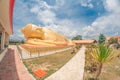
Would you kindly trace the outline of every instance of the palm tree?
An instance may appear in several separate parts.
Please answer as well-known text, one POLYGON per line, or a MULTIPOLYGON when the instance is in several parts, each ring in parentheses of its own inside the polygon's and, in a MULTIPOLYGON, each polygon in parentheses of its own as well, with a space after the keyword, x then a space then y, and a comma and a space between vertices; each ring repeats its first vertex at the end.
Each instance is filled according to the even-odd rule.
POLYGON ((111 61, 115 56, 112 49, 111 50, 108 46, 102 45, 97 46, 99 47, 93 48, 91 49, 91 53, 90 53, 94 59, 94 61, 95 59, 97 63, 98 61, 98 69, 97 73, 95 77, 95 79, 99 79, 98 78, 101 73, 102 68, 103 64, 103 63, 111 61))

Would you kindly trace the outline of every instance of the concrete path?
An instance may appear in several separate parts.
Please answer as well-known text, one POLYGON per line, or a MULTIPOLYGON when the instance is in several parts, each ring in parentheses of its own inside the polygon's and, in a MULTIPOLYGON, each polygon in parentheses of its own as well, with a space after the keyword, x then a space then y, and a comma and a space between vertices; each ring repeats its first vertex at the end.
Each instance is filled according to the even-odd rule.
POLYGON ((67 63, 59 70, 44 80, 83 80, 84 69, 85 61, 85 47, 82 47, 80 51, 67 63))
POLYGON ((67 48, 54 51, 46 52, 41 53, 37 54, 39 53, 33 54, 31 54, 31 55, 26 52, 22 47, 18 46, 18 49, 21 54, 22 59, 26 59, 33 58, 37 57, 50 55, 53 54, 60 52, 67 51, 65 50, 70 50, 72 47, 67 48))
POLYGON ((16 46, 10 46, 8 49, 8 50, 5 55, 1 62, 0 63, 0 80, 35 80, 33 76, 28 73, 25 67, 20 59, 19 53, 18 52, 16 46))

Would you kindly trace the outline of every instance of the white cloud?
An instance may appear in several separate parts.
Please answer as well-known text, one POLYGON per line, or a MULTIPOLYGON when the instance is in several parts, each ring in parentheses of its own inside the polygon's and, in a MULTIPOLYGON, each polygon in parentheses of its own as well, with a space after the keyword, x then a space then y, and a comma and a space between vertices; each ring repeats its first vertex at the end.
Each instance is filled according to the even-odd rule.
POLYGON ((34 5, 30 10, 31 12, 36 14, 39 21, 40 22, 44 24, 45 25, 53 24, 54 23, 56 14, 52 11, 51 10, 52 6, 48 5, 45 1, 37 1, 38 4, 34 5))
POLYGON ((29 9, 26 3, 22 2, 22 0, 16 0, 15 2, 13 16, 13 35, 10 36, 10 39, 19 40, 24 39, 23 35, 20 30, 21 30, 22 27, 29 23, 35 22, 34 21, 33 15, 32 17, 29 13, 29 9))
POLYGON ((118 34, 120 27, 120 21, 119 23, 120 19, 120 4, 119 0, 105 0, 104 2, 104 6, 105 8, 108 12, 106 15, 99 17, 89 26, 91 27, 88 26, 83 28, 83 30, 86 32, 83 34, 86 38, 88 36, 85 34, 90 34, 90 36, 97 37, 99 33, 103 33, 107 35, 112 35, 110 34, 118 35, 118 34), (92 29, 92 33, 91 35, 91 31, 92 29))
POLYGON ((80 2, 81 6, 86 7, 93 8, 94 7, 92 3, 90 2, 93 0, 80 0, 80 2))
POLYGON ((37 17, 39 21, 46 25, 53 24, 54 23, 56 14, 53 12, 49 10, 44 10, 46 11, 40 11, 37 16, 39 17, 37 17))
POLYGON ((119 6, 120 8, 120 1, 118 0, 105 0, 104 4, 107 11, 112 12, 119 12, 120 11, 119 6))
POLYGON ((65 4, 65 0, 56 0, 56 5, 53 7, 56 9, 64 5, 65 4))
POLYGON ((58 21, 58 25, 54 24, 47 26, 48 27, 55 31, 64 35, 68 37, 69 38, 71 38, 76 35, 79 34, 79 28, 78 27, 74 27, 74 23, 70 20, 64 19, 66 20, 60 20, 58 21))
POLYGON ((52 6, 48 5, 47 3, 43 4, 42 3, 44 3, 44 1, 40 2, 42 1, 39 1, 39 4, 36 5, 31 8, 31 12, 36 14, 39 21, 40 22, 44 24, 44 26, 46 26, 50 28, 55 31, 65 35, 70 38, 75 35, 78 34, 78 31, 75 29, 74 28, 75 25, 73 21, 68 19, 62 19, 62 20, 57 18, 56 15, 57 14, 53 11, 51 10, 54 10, 60 7, 65 4, 64 0, 56 0, 56 5, 52 6), (42 7, 50 6, 44 9, 41 9, 41 6, 40 5, 42 4, 42 7))
POLYGON ((20 40, 24 39, 24 35, 21 33, 20 29, 18 29, 14 31, 14 35, 12 35, 11 34, 10 39, 15 40, 20 40))
POLYGON ((32 7, 32 9, 30 11, 37 14, 38 13, 40 8, 38 7, 40 6, 35 5, 37 6, 32 7))
POLYGON ((90 8, 93 8, 94 7, 93 4, 89 3, 91 4, 88 4, 89 9, 90 8))
MULTIPOLYGON (((90 25, 83 27, 85 23, 82 23, 85 21, 78 19, 80 20, 66 19, 68 18, 61 19, 57 18, 57 13, 54 11, 57 11, 57 9, 65 6, 67 8, 64 10, 66 10, 70 7, 71 3, 69 4, 64 0, 56 0, 56 4, 55 5, 51 5, 47 4, 48 3, 43 0, 36 0, 36 4, 33 4, 31 8, 30 7, 30 12, 36 15, 36 17, 40 23, 41 23, 57 32, 61 33, 65 35, 70 38, 78 34, 80 34, 84 37, 82 38, 97 38, 100 32, 101 33, 105 33, 107 35, 113 34, 118 35, 120 31, 119 32, 120 25, 119 20, 120 22, 120 4, 119 0, 104 0, 104 8, 106 9, 107 13, 104 15, 99 17, 94 21, 90 25)), ((94 5, 92 4, 92 0, 79 0, 79 2, 83 7, 94 8, 94 5)), ((15 31, 16 34, 15 35, 21 38, 23 37, 19 32, 15 31)), ((24 11, 22 12, 24 17, 26 17, 25 14, 28 14, 24 11)), ((71 11, 66 12, 69 13, 68 16, 70 13, 70 17, 72 12, 75 13, 70 9, 71 11)), ((62 11, 65 9, 60 9, 62 13, 65 13, 66 11, 62 11)), ((101 4, 96 4, 99 5, 101 4)), ((26 5, 25 8, 27 7, 26 5)), ((28 12, 28 7, 27 10, 28 12)), ((19 12, 18 14, 20 14, 19 12)), ((16 17, 17 19, 17 16, 16 17)))

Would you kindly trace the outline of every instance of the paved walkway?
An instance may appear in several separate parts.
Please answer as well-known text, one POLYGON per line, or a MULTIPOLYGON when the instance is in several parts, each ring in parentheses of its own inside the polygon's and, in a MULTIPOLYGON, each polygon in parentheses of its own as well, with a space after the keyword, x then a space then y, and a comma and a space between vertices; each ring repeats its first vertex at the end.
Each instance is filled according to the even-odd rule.
POLYGON ((21 60, 20 59, 16 46, 10 46, 8 49, 8 51, 0 63, 0 80, 35 80, 32 75, 29 74, 23 64, 21 60))
MULTIPOLYGON (((18 53, 16 46, 10 46, 8 49, 8 51, 1 62, 0 63, 0 80, 35 80, 33 76, 28 73, 21 60, 20 59, 20 55, 18 53)), ((82 47, 80 51, 67 63, 59 70, 44 80, 83 80, 84 66, 85 62, 84 64, 85 60, 85 47, 82 47)))
POLYGON ((83 80, 84 69, 85 59, 85 47, 82 47, 81 49, 69 62, 59 70, 44 80, 83 80))

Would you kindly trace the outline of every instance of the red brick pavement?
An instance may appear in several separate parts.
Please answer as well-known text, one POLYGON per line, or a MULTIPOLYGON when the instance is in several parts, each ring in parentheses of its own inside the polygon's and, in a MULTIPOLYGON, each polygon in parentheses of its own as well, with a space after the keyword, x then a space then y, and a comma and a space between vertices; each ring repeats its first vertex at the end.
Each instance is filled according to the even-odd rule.
POLYGON ((8 50, 2 61, 0 63, 0 80, 34 80, 34 79, 26 70, 21 60, 20 59, 16 46, 10 46, 8 49, 8 50))

